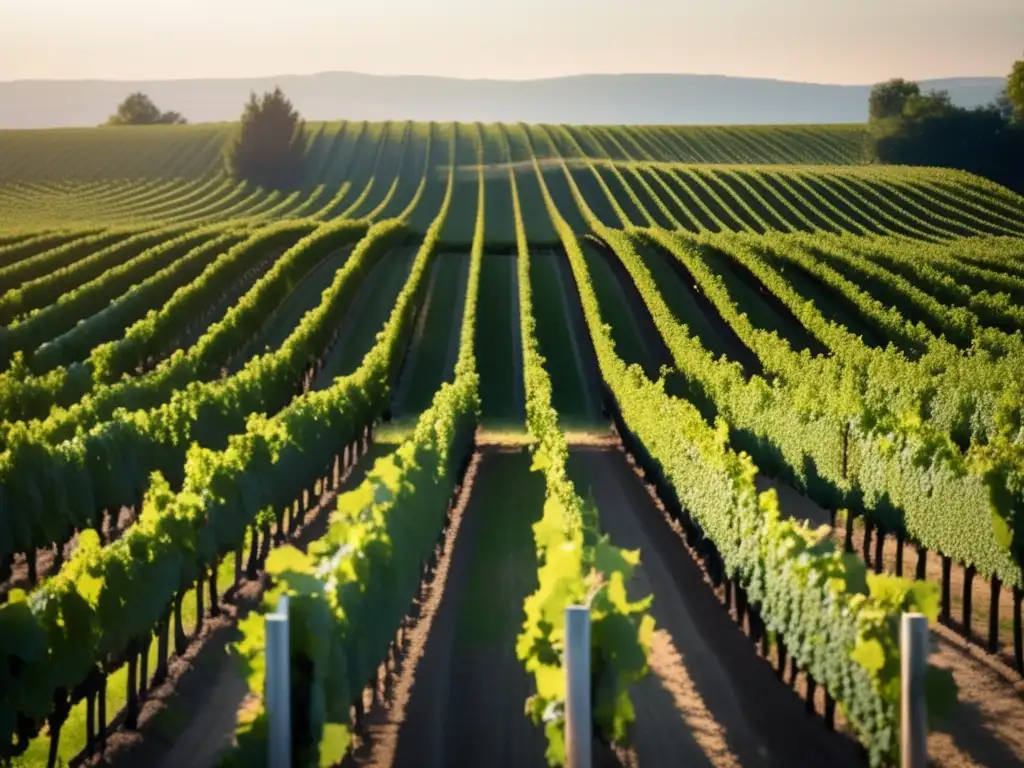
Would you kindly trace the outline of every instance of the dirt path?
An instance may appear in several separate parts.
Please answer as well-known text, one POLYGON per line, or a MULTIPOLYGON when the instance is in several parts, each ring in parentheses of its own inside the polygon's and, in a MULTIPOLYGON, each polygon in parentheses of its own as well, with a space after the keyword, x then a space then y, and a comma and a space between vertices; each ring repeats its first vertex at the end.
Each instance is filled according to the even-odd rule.
POLYGON ((437 766, 544 766, 544 734, 528 720, 522 709, 533 684, 515 655, 515 638, 522 622, 522 599, 535 588, 536 562, 521 550, 532 552, 531 514, 541 512, 532 496, 544 497, 540 476, 529 473, 529 456, 520 451, 490 449, 474 457, 448 530, 445 550, 421 610, 417 626, 410 632, 390 703, 372 712, 371 740, 346 762, 351 765, 429 768, 437 766))
POLYGON ((929 753, 934 765, 949 768, 1004 766, 1024 766, 1024 685, 1018 684, 1015 690, 1003 676, 982 660, 973 656, 966 647, 966 642, 944 627, 932 629, 932 663, 939 667, 952 670, 959 689, 957 706, 946 722, 934 724, 928 742, 929 753))
POLYGON ((617 545, 641 549, 642 563, 630 588, 637 594, 653 593, 652 613, 658 625, 649 661, 653 673, 637 685, 633 693, 637 712, 632 761, 644 766, 683 765, 720 766, 810 765, 849 766, 861 764, 855 746, 841 735, 828 732, 823 723, 807 713, 798 697, 784 686, 724 610, 679 538, 634 472, 621 450, 597 447, 573 447, 570 456, 570 473, 581 493, 592 492, 600 509, 603 528, 617 545))

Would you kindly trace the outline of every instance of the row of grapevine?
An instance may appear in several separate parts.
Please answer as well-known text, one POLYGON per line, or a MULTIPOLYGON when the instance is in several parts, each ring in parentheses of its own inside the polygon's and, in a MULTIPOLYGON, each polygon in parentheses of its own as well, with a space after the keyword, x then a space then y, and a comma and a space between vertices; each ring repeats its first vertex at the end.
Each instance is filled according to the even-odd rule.
POLYGON ((566 673, 564 668, 565 607, 589 604, 592 632, 591 664, 598 677, 591 684, 596 696, 593 706, 595 728, 611 742, 626 743, 634 714, 628 687, 647 672, 647 658, 655 622, 646 613, 652 598, 629 602, 625 589, 639 560, 639 553, 618 549, 598 529, 597 510, 586 506, 567 476, 568 445, 551 402, 552 386, 537 345, 530 284, 529 248, 513 170, 509 172, 518 249, 519 311, 523 351, 523 371, 526 393, 526 424, 532 440, 533 469, 544 473, 546 489, 543 517, 534 529, 539 562, 537 590, 524 603, 526 619, 517 643, 517 654, 536 681, 537 693, 527 703, 527 711, 537 725, 543 725, 548 740, 547 759, 553 766, 566 763, 565 721, 566 673))
MULTIPOLYGON (((375 677, 419 589, 425 569, 430 566, 449 505, 469 461, 479 411, 478 378, 473 354, 480 267, 483 251, 483 207, 481 203, 472 255, 454 382, 442 384, 428 409, 421 414, 412 433, 394 452, 377 460, 357 488, 340 496, 327 533, 309 547, 308 554, 285 547, 268 558, 267 569, 276 586, 264 599, 264 609, 272 610, 281 594, 289 597, 291 663, 298 683, 291 700, 314 713, 292 737, 292 757, 294 764, 331 764, 341 761, 350 745, 351 707, 360 713, 363 690, 375 677)), ((241 664, 256 705, 241 713, 236 733, 237 745, 224 761, 231 766, 263 762, 267 753, 267 728, 264 696, 265 654, 264 616, 258 612, 241 624, 243 638, 231 648, 241 664)), ((454 166, 441 212, 430 227, 421 255, 430 255, 437 244, 450 206, 454 184, 454 166)), ((413 269, 418 278, 427 272, 425 259, 413 269)), ((405 308, 404 297, 399 299, 393 319, 405 308)), ((478 194, 483 195, 482 177, 478 194)))
MULTIPOLYGON (((142 178, 194 179, 207 176, 217 166, 220 154, 229 137, 230 125, 155 127, 142 133, 129 127, 106 127, 99 129, 60 129, 0 132, 0 178, 14 182, 99 181, 142 178)), ((748 163, 861 163, 863 129, 856 126, 818 126, 659 127, 629 127, 585 127, 571 128, 594 155, 619 160, 646 160, 703 163, 743 162, 748 163)), ((319 180, 346 133, 351 132, 353 123, 307 124, 308 143, 306 157, 310 178, 319 180)))
POLYGON ((38 181, 74 179, 91 180, 137 178, 160 175, 175 177, 192 177, 205 173, 218 163, 221 150, 230 135, 231 126, 223 125, 151 126, 145 131, 130 127, 106 127, 95 129, 61 129, 6 131, 0 132, 0 178, 38 181))
MULTIPOLYGON (((186 229, 178 228, 158 230, 130 238, 121 245, 116 264, 97 265, 95 274, 78 270, 80 274, 64 276, 61 269, 7 294, 1 312, 18 303, 23 310, 33 307, 29 312, 7 326, 0 335, 0 361, 7 362, 15 351, 30 353, 37 351, 47 342, 74 328, 80 322, 88 320, 122 296, 135 285, 146 280, 156 272, 179 263, 186 253, 222 235, 222 227, 186 229)), ((83 350, 84 354, 70 362, 76 362, 88 355, 91 347, 83 350)))
MULTIPOLYGON (((71 376, 65 369, 41 379, 23 380, 17 377, 7 377, 2 388, 4 399, 10 407, 2 410, 11 418, 43 417, 52 404, 69 405, 84 394, 83 386, 91 388, 88 382, 94 372, 101 381, 111 382, 153 355, 155 341, 166 335, 157 329, 173 330, 181 321, 225 285, 224 281, 236 277, 237 269, 253 251, 273 246, 271 234, 276 233, 286 237, 291 231, 310 227, 304 221, 267 230, 268 238, 254 237, 246 244, 220 258, 211 272, 218 270, 220 279, 208 281, 202 277, 182 292, 180 298, 190 300, 179 302, 174 300, 154 318, 146 318, 132 327, 122 341, 92 349, 85 371, 77 368, 71 376)), ((406 218, 416 209, 428 180, 426 168, 415 194, 403 213, 406 218)), ((45 360, 53 360, 53 349, 45 348, 40 351, 45 360)), ((83 359, 89 350, 76 346, 77 359, 83 359)), ((59 306, 50 311, 66 314, 59 306)), ((91 335, 78 334, 78 338, 91 338, 91 335)), ((275 280, 275 276, 268 275, 268 280, 275 280)), ((115 397, 110 403, 120 403, 115 397)), ((114 410, 111 404, 105 412, 114 410)), ((99 317, 85 321, 91 323, 99 317)))
MULTIPOLYGON (((214 442, 225 448, 191 447, 175 471, 185 469, 177 495, 159 473, 152 477, 139 520, 118 540, 102 547, 96 534, 82 532, 77 550, 58 575, 40 586, 27 601, 17 590, 0 610, 0 624, 6 643, 1 705, 5 751, 15 749, 13 738, 50 717, 51 738, 56 740, 70 700, 93 695, 104 682, 111 659, 126 659, 131 666, 129 700, 137 712, 137 666, 154 633, 165 648, 172 615, 180 612, 181 598, 197 580, 199 590, 222 554, 241 549, 248 539, 254 553, 260 532, 266 549, 270 535, 265 510, 275 510, 280 531, 283 511, 314 484, 384 408, 411 329, 416 301, 450 203, 450 194, 421 248, 408 280, 382 333, 356 373, 338 378, 326 389, 299 395, 274 417, 251 415, 241 429, 214 442), (16 666, 24 673, 7 679, 16 666)), ((294 348, 302 337, 311 339, 336 327, 337 306, 353 271, 403 231, 400 224, 388 221, 370 229, 315 312, 307 316, 285 347, 294 348)), ((343 222, 308 236, 311 243, 349 230, 354 226, 343 222)), ((243 416, 264 410, 242 402, 243 416)), ((211 595, 216 595, 216 585, 210 581, 211 595)))
MULTIPOLYGON (((561 156, 591 162, 612 187, 604 191, 585 185, 583 191, 596 214, 603 204, 593 195, 614 194, 629 211, 630 224, 699 229, 850 231, 929 239, 972 234, 1022 234, 1020 196, 968 174, 937 169, 858 166, 856 129, 775 127, 697 128, 534 125, 522 127, 544 157, 561 156), (713 219, 703 222, 700 208, 710 206, 713 219)), ((116 177, 88 179, 69 170, 62 181, 51 180, 44 168, 38 180, 0 173, 0 198, 8 228, 66 227, 69 222, 125 226, 225 220, 270 221, 282 218, 395 215, 386 203, 400 192, 406 159, 422 158, 440 125, 398 121, 313 126, 304 169, 305 188, 289 192, 262 190, 226 177, 212 163, 201 173, 173 171, 182 160, 164 153, 167 178, 157 166, 135 175, 129 171, 134 155, 105 155, 113 168, 123 163, 127 169, 116 177)), ((214 157, 225 132, 182 129, 177 138, 193 136, 196 157, 214 157)), ((171 141, 166 130, 156 129, 143 141, 132 138, 141 161, 152 164, 152 149, 171 141)), ((78 131, 81 146, 108 142, 120 130, 78 131)), ((485 136, 508 133, 511 126, 493 124, 480 127, 485 136)), ((0 146, 12 137, 0 135, 0 146)))
MULTIPOLYGON (((234 295, 241 286, 245 293, 254 281, 270 268, 265 254, 275 255, 276 249, 289 246, 316 228, 315 222, 302 221, 261 228, 222 253, 193 280, 177 289, 168 301, 157 308, 150 304, 146 314, 128 327, 120 338, 108 341, 86 351, 83 364, 58 367, 43 375, 34 376, 16 364, 11 370, 0 375, 0 413, 8 421, 46 419, 54 407, 68 408, 102 385, 110 385, 161 359, 179 346, 179 341, 191 327, 207 319, 215 326, 221 318, 209 316, 210 307, 216 307, 218 297, 234 295)), ((84 331, 102 321, 102 317, 93 316, 77 327, 84 331)))
MULTIPOLYGON (((214 340, 173 358, 182 364, 160 376, 147 388, 148 410, 103 413, 85 407, 78 412, 91 415, 74 441, 66 442, 48 436, 46 422, 35 428, 23 422, 14 425, 6 450, 0 457, 0 474, 7 489, 0 518, 4 523, 0 542, 4 552, 19 551, 29 553, 52 542, 63 544, 76 529, 101 528, 104 510, 117 510, 124 506, 140 508, 139 501, 153 471, 159 469, 172 478, 180 478, 188 446, 195 440, 204 445, 216 445, 243 427, 248 414, 274 412, 287 403, 301 386, 311 364, 337 336, 339 323, 357 290, 362 275, 406 233, 399 222, 383 222, 366 231, 365 225, 342 222, 312 232, 292 249, 295 259, 281 258, 279 265, 324 255, 367 233, 335 278, 317 309, 306 315, 277 351, 251 359, 237 375, 203 384, 196 365, 207 359, 223 360, 228 349, 240 347, 261 325, 267 309, 288 286, 284 279, 251 296, 244 312, 230 313, 224 321, 225 333, 209 334, 214 340)), ((103 387, 85 400, 102 396, 103 387)))
MULTIPOLYGON (((777 634, 801 666, 840 703, 875 765, 894 760, 898 749, 899 705, 897 680, 899 672, 898 618, 903 610, 918 609, 935 618, 938 600, 931 584, 866 574, 862 563, 846 557, 801 524, 781 518, 774 491, 758 494, 753 482, 757 469, 747 455, 734 452, 728 445, 729 427, 724 421, 711 428, 691 403, 666 395, 661 384, 647 379, 637 367, 628 368, 617 355, 600 310, 579 242, 549 197, 549 209, 569 258, 603 380, 608 387, 620 428, 648 471, 656 477, 660 493, 670 498, 715 546, 726 576, 736 582, 766 627, 777 634)), ((949 692, 950 677, 932 668, 935 685, 949 692)), ((598 230, 610 241, 625 238, 611 231, 598 230)))
MULTIPOLYGON (((756 167, 697 167, 662 165, 594 164, 586 157, 580 159, 590 165, 598 184, 591 189, 577 176, 589 206, 607 226, 656 226, 673 229, 768 232, 817 231, 885 234, 924 240, 948 239, 962 236, 1020 234, 1019 216, 988 221, 977 218, 982 208, 960 200, 930 200, 927 209, 916 200, 929 194, 930 182, 924 179, 904 181, 906 194, 884 177, 872 177, 846 168, 839 172, 814 171, 756 167), (610 204, 617 221, 601 215, 600 208, 610 204)), ((570 142, 568 153, 579 148, 570 142)))
MULTIPOLYGON (((246 230, 229 229, 228 231, 187 250, 178 258, 140 282, 117 291, 115 300, 108 300, 106 308, 88 314, 86 318, 78 321, 72 329, 58 335, 48 332, 51 340, 39 346, 32 355, 31 363, 34 370, 46 372, 89 359, 91 353, 102 344, 122 338, 127 329, 157 307, 165 307, 179 289, 198 280, 205 269, 249 234, 246 230)), ((178 244, 167 243, 160 247, 166 249, 164 253, 177 250, 178 244)))
MULTIPOLYGON (((934 386, 911 367, 902 372, 876 364, 869 378, 859 374, 848 351, 834 359, 792 355, 782 339, 754 330, 745 314, 711 278, 703 277, 697 259, 686 259, 686 250, 667 233, 648 233, 684 261, 727 322, 756 351, 766 369, 779 371, 783 381, 773 386, 758 376, 746 381, 734 363, 716 362, 669 310, 630 239, 605 231, 601 237, 611 244, 637 286, 680 371, 699 385, 716 412, 730 424, 736 444, 753 455, 766 471, 796 484, 829 509, 847 508, 868 515, 885 530, 898 533, 1012 585, 1020 583, 1020 567, 1009 546, 1007 526, 1013 525, 1012 476, 991 471, 994 465, 1012 469, 1013 445, 1000 435, 997 411, 989 443, 975 443, 966 454, 952 441, 952 422, 944 429, 938 407, 928 422, 902 409, 913 402, 914 392, 934 386), (864 385, 878 387, 878 392, 863 391, 864 385)), ((952 382, 962 378, 964 398, 978 391, 970 382, 970 363, 952 371, 952 382)), ((976 376, 998 376, 994 369, 976 376)), ((951 418, 962 411, 951 407, 951 418)))

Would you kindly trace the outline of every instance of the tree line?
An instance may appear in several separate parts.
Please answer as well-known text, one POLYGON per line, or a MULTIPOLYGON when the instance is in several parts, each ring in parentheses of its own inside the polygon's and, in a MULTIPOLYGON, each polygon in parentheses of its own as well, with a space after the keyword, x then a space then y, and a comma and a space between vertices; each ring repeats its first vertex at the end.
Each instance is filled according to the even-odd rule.
POLYGON ((869 97, 869 157, 876 162, 909 165, 939 166, 969 171, 1020 191, 1024 191, 1024 59, 1013 64, 1004 88, 992 103, 972 109, 954 106, 947 91, 922 92, 918 83, 898 78, 874 86, 869 97))
MULTIPOLYGON (((279 87, 258 97, 253 92, 244 107, 239 124, 225 149, 224 160, 227 172, 237 178, 267 188, 287 188, 299 184, 305 147, 303 137, 305 124, 298 112, 279 87)), ((117 110, 107 121, 106 125, 117 126, 177 125, 187 124, 187 120, 177 112, 162 112, 147 94, 133 93, 118 105, 117 110)))

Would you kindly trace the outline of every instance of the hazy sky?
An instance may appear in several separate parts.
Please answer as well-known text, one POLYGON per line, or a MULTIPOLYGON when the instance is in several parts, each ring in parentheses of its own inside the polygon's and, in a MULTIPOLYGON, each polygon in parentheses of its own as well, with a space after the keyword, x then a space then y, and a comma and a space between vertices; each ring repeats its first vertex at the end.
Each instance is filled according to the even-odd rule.
POLYGON ((916 79, 961 75, 1005 75, 1014 59, 1024 57, 1024 0, 515 0, 195 0, 0 0, 0 80, 47 78, 155 79, 299 74, 330 70, 521 79, 579 73, 614 72, 710 73, 836 83, 868 83, 898 75, 916 79))

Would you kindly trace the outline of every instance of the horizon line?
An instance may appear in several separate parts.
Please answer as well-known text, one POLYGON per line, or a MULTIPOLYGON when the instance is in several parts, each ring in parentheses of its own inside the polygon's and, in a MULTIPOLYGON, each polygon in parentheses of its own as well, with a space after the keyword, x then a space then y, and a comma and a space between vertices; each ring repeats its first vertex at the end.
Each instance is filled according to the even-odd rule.
MULTIPOLYGON (((469 83, 494 83, 525 84, 584 78, 653 77, 682 77, 741 80, 815 86, 855 88, 873 86, 876 82, 858 82, 848 83, 809 81, 772 77, 690 72, 587 72, 524 78, 479 78, 444 75, 411 73, 401 74, 372 73, 353 70, 323 70, 309 73, 279 73, 268 75, 143 78, 124 79, 103 77, 85 78, 21 78, 10 80, 0 80, 0 85, 52 83, 145 83, 150 84, 222 81, 271 80, 278 78, 296 79, 318 77, 328 75, 350 75, 362 77, 389 79, 426 79, 455 81, 469 83)), ((949 80, 976 80, 1005 79, 1005 75, 955 75, 947 76, 905 79, 920 83, 949 80)))

